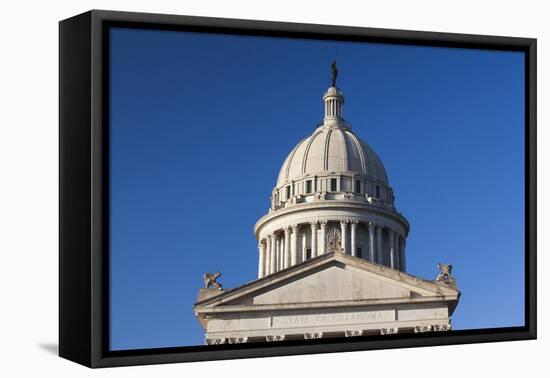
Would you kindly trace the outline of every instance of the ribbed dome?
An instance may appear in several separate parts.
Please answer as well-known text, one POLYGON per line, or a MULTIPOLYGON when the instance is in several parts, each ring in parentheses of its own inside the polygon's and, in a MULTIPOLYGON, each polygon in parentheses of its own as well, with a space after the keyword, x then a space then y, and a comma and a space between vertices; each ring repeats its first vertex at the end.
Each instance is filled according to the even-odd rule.
POLYGON ((384 166, 375 152, 353 133, 350 125, 343 117, 345 95, 336 85, 337 68, 334 61, 331 66, 332 74, 332 85, 323 94, 324 110, 323 120, 311 134, 297 144, 286 158, 280 170, 276 186, 272 189, 268 213, 260 218, 253 229, 259 244, 259 277, 263 277, 332 251, 339 251, 405 272, 405 239, 409 231, 409 222, 395 209, 395 196, 389 184, 384 166))
POLYGON ((333 172, 338 173, 357 173, 365 175, 369 179, 385 186, 389 186, 385 169, 381 161, 374 151, 364 142, 354 135, 349 128, 341 125, 339 126, 322 126, 316 129, 312 135, 302 140, 291 152, 285 160, 278 175, 277 187, 283 187, 288 181, 297 180, 308 175, 328 174, 333 172))

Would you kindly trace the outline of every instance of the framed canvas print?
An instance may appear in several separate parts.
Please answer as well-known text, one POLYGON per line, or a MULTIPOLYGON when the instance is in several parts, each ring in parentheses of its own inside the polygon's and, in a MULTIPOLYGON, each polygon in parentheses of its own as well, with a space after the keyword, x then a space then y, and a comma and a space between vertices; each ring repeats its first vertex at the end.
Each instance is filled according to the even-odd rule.
POLYGON ((536 338, 536 183, 535 179, 536 43, 534 39, 102 11, 95 10, 60 22, 60 356, 91 367, 99 367, 529 339, 536 338))

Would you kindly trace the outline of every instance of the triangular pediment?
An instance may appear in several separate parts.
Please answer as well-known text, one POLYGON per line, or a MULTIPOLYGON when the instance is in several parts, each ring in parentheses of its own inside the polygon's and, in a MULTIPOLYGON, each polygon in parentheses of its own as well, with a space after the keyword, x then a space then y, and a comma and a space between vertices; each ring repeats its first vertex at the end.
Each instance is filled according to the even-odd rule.
MULTIPOLYGON (((411 296, 411 289, 403 285, 398 285, 391 281, 372 273, 360 270, 352 269, 340 263, 332 263, 324 266, 318 270, 305 275, 269 288, 269 290, 252 293, 244 302, 260 305, 269 304, 282 304, 316 302, 346 301, 387 298, 402 298, 411 296)), ((237 299, 233 304, 241 302, 237 299)))
POLYGON ((459 295, 458 291, 445 285, 421 279, 387 267, 371 263, 366 260, 337 252, 333 252, 315 258, 287 269, 254 281, 240 287, 222 293, 214 297, 197 303, 195 307, 240 306, 249 306, 260 307, 274 305, 280 306, 297 304, 301 306, 310 304, 345 303, 388 301, 399 301, 403 300, 440 297, 450 299, 459 295))

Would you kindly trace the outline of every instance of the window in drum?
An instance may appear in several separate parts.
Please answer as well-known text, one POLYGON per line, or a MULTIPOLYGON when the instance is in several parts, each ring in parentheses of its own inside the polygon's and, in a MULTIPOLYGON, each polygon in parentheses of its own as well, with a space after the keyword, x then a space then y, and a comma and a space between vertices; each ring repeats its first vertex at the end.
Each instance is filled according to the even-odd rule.
POLYGON ((335 178, 331 178, 330 181, 330 189, 332 192, 336 192, 337 190, 337 179, 335 178))
POLYGON ((307 180, 306 183, 306 194, 308 194, 312 192, 312 182, 311 180, 307 180))

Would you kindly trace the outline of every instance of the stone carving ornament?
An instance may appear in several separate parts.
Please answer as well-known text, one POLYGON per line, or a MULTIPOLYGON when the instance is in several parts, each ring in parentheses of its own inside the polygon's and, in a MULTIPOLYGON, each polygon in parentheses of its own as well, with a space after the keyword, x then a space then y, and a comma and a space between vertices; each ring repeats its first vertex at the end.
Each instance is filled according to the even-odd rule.
POLYGON ((340 251, 342 250, 341 243, 341 234, 339 229, 335 228, 331 228, 327 234, 327 244, 328 252, 336 251, 340 251))

